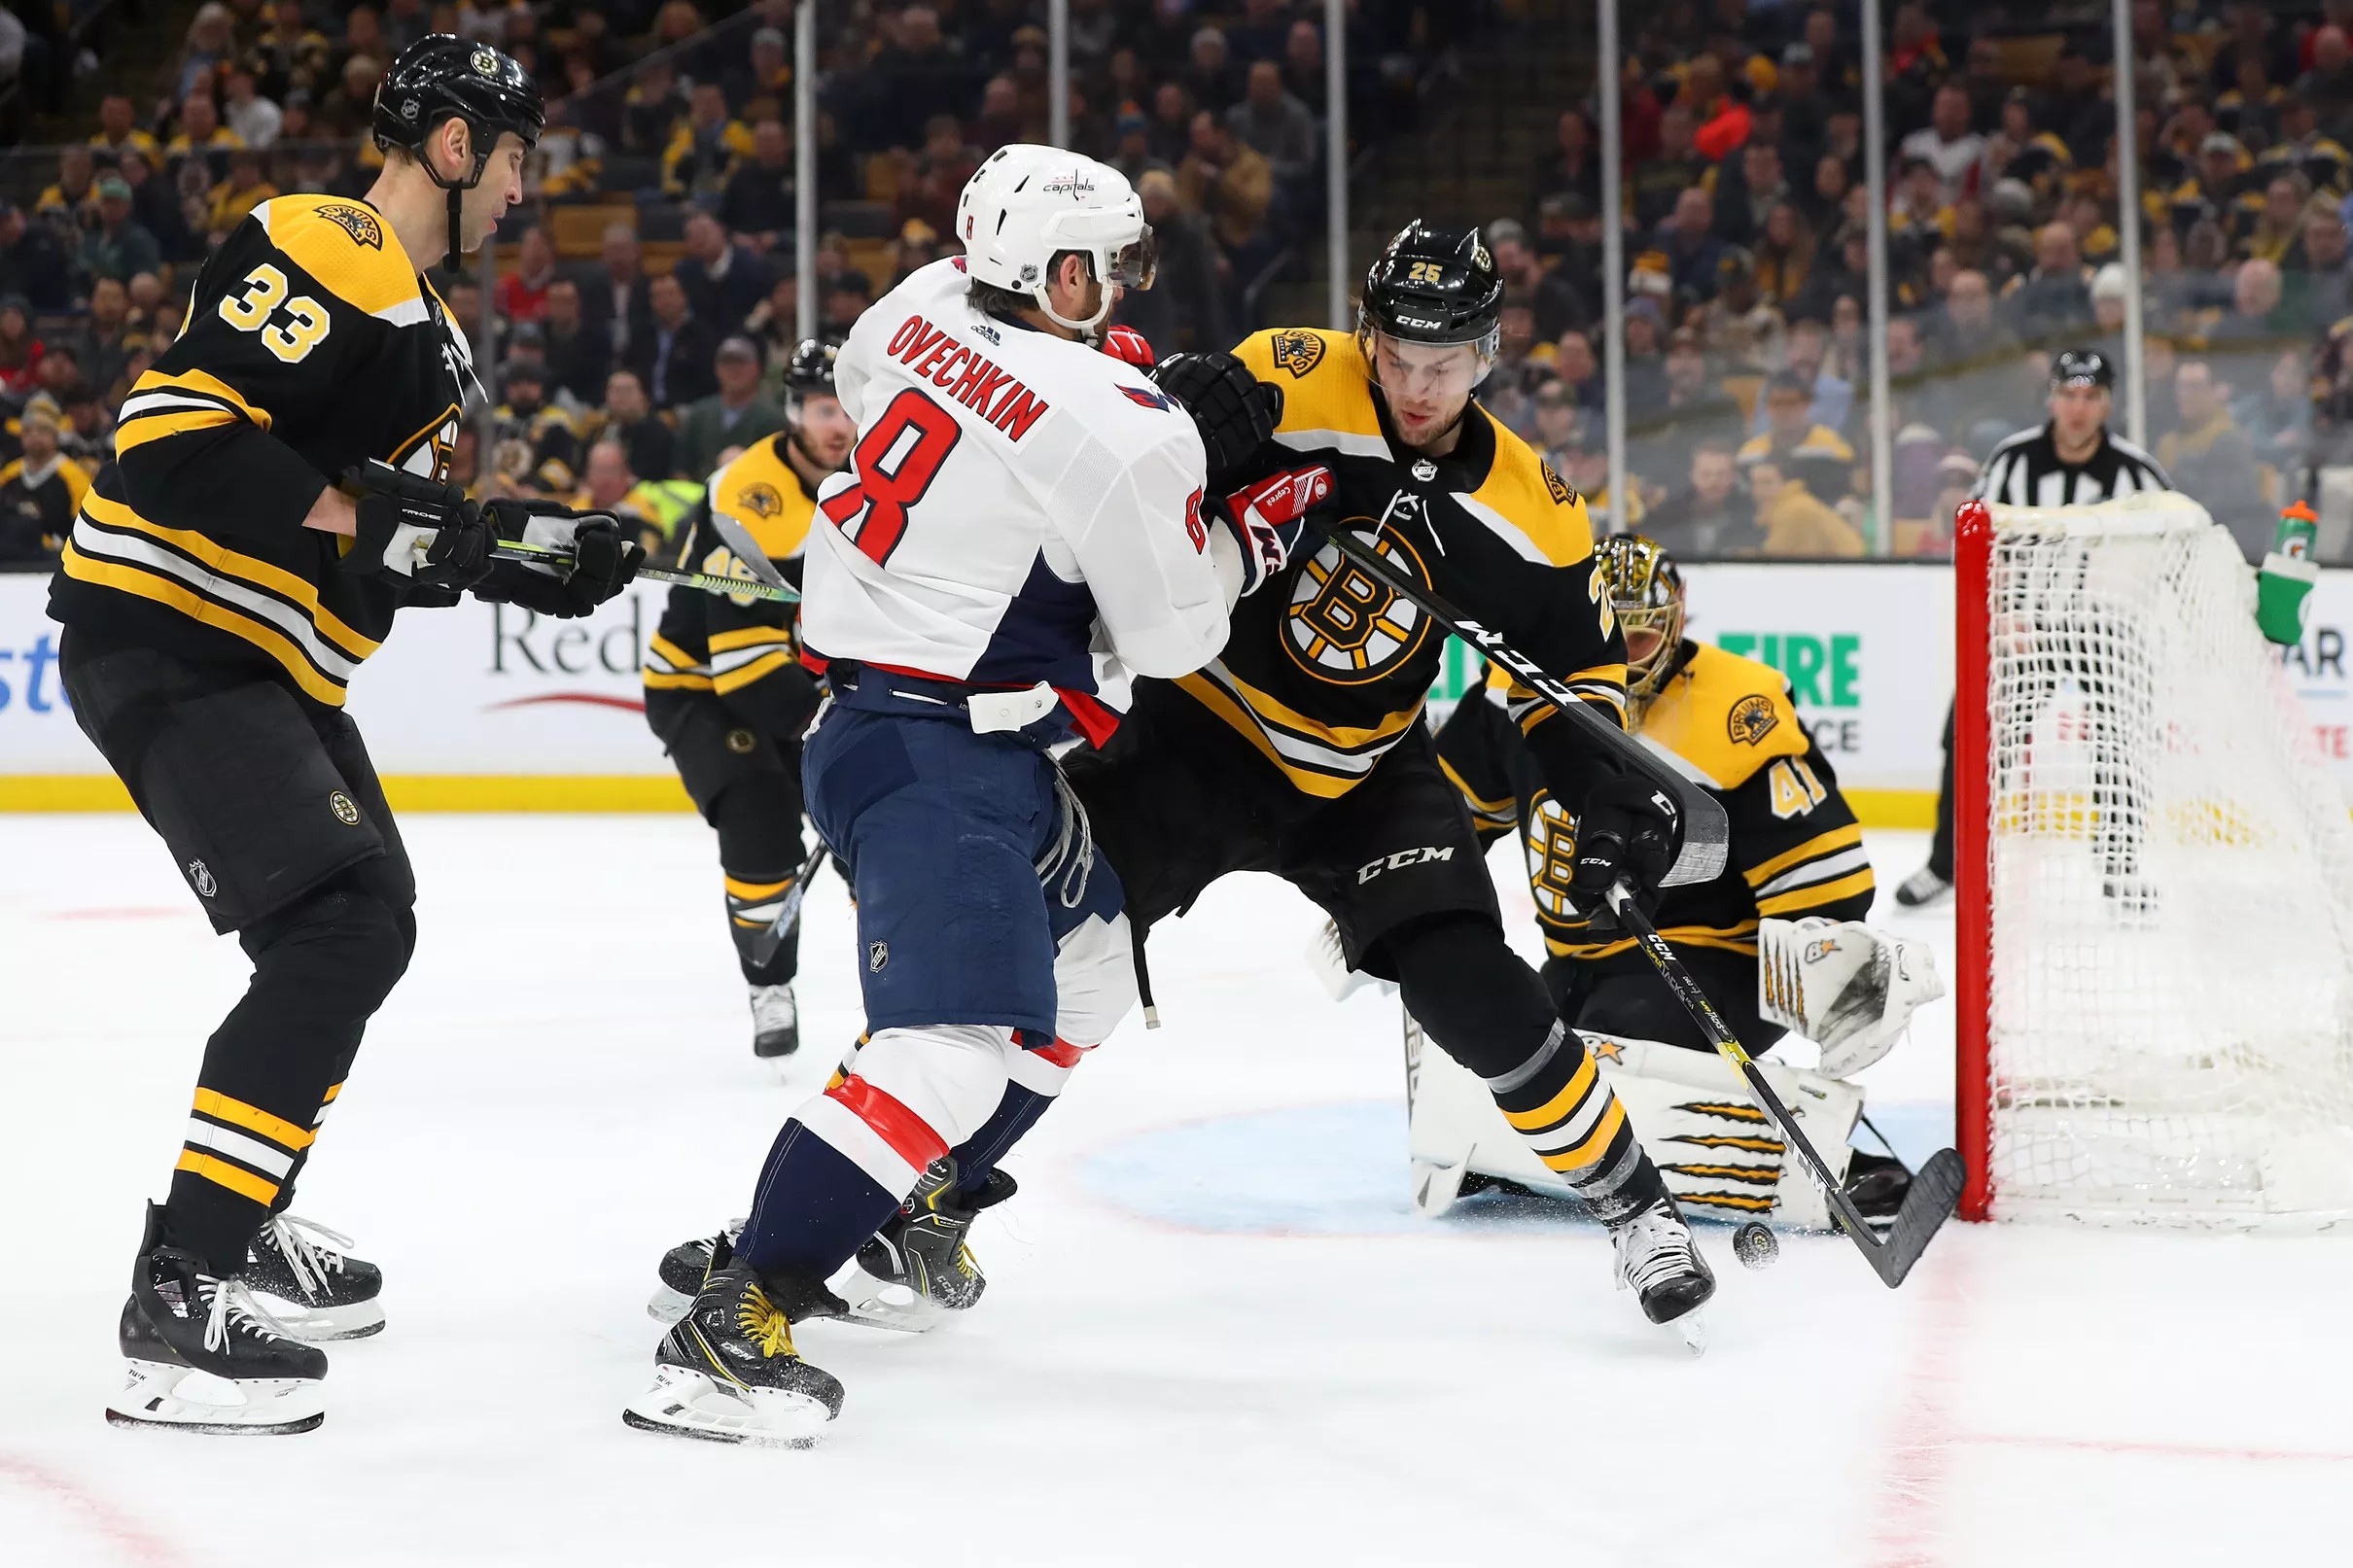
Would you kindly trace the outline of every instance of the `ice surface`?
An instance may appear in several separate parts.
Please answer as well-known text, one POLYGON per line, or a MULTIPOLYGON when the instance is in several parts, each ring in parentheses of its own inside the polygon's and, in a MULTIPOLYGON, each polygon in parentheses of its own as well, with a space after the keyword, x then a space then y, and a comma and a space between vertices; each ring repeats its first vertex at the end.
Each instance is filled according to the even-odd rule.
MULTIPOLYGON (((1436 1223, 1407 1213, 1395 1004, 1370 993, 1331 1005, 1300 960, 1313 912, 1278 882, 1231 881, 1152 945, 1165 1029, 1127 1026, 1010 1163, 1024 1190, 977 1233, 991 1294, 970 1317, 923 1339, 819 1323, 801 1344, 850 1387, 844 1418, 816 1451, 752 1451, 659 1439, 620 1425, 658 1334, 641 1308, 665 1245, 742 1210, 769 1136, 858 1024, 849 911, 830 872, 811 896, 801 995, 806 1057, 790 1089, 752 1061, 708 833, 685 817, 476 819, 406 818, 423 889, 418 961, 374 1028, 298 1203, 388 1270, 388 1333, 333 1348, 328 1423, 305 1438, 225 1440, 118 1432, 99 1413, 120 1374, 112 1337, 143 1196, 163 1190, 202 1041, 246 976, 233 943, 213 939, 159 846, 134 817, 0 818, 0 1563, 656 1564, 727 1558, 807 1565, 1520 1563, 1822 1568, 2019 1568, 2349 1560, 2343 1502, 2353 1484, 2353 1237, 2266 1239, 1952 1226, 1902 1292, 1888 1293, 1840 1240, 1793 1237, 1764 1273, 1733 1267, 1728 1229, 1703 1233, 1721 1280, 1707 1357, 1694 1362, 1612 1289, 1607 1242, 1590 1226, 1479 1209, 1436 1223)), ((1898 1142, 1915 1147, 1949 1124, 1949 1002, 1866 1077, 1898 1142)), ((1919 835, 1871 835, 1883 887, 1918 863, 1919 835)), ((1527 897, 1507 885, 1504 904, 1526 944, 1527 897)), ((1949 944, 1949 913, 1905 923, 1949 944)))

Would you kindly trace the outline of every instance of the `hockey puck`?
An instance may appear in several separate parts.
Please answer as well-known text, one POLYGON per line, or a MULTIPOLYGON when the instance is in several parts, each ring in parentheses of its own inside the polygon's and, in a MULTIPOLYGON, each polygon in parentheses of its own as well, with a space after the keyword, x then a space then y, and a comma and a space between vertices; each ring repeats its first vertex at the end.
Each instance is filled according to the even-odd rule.
POLYGON ((1734 1250, 1740 1263, 1752 1270, 1762 1270, 1772 1265, 1778 1257, 1778 1241, 1773 1231, 1761 1223, 1752 1221, 1739 1227, 1733 1239, 1734 1250))

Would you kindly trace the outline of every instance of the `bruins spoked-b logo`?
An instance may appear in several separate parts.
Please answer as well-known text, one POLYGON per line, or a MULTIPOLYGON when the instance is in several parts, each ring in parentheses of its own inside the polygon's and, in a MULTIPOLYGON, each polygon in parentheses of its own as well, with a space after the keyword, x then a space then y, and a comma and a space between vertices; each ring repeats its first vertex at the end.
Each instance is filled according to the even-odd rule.
MULTIPOLYGON (((1294 581, 1283 626, 1285 648, 1309 674, 1343 685, 1377 681, 1422 650, 1432 623, 1423 609, 1381 583, 1326 542, 1305 563, 1294 581)), ((1387 564, 1413 582, 1427 585, 1430 575, 1410 543, 1360 515, 1342 526, 1371 545, 1387 564)))
POLYGON ((360 809, 347 793, 335 789, 329 795, 329 808, 337 820, 347 826, 358 825, 361 819, 360 809))
POLYGON ((1557 922, 1569 923, 1581 918, 1571 890, 1575 864, 1575 820, 1547 791, 1540 791, 1532 802, 1528 828, 1522 838, 1531 893, 1542 914, 1557 922))
POLYGON ((736 498, 738 505, 763 519, 777 516, 783 509, 784 503, 780 492, 772 485, 762 482, 746 486, 736 498))
POLYGON ((356 243, 380 250, 382 246, 382 231, 380 222, 373 212, 363 206, 347 203, 323 203, 315 209, 317 215, 343 228, 356 243))
POLYGON ((1753 693, 1735 704, 1728 717, 1728 733, 1731 740, 1738 744, 1757 745, 1777 726, 1779 719, 1769 697, 1753 693))
POLYGON ((1295 378, 1303 379, 1316 367, 1324 354, 1324 341, 1310 331, 1294 330, 1278 332, 1272 340, 1273 362, 1277 367, 1286 370, 1295 378))

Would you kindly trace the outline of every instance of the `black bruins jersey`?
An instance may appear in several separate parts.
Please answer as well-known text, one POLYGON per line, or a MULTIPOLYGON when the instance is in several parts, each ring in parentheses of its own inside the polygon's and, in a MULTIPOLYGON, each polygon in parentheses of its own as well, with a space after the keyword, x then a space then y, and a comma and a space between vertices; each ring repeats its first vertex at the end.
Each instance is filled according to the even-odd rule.
MULTIPOLYGON (((1392 567, 1481 619, 1618 725, 1624 724, 1624 644, 1592 563, 1591 527, 1583 502, 1524 441, 1470 403, 1456 451, 1434 461, 1401 451, 1356 341, 1348 333, 1286 328, 1253 334, 1235 351, 1259 378, 1282 386, 1286 401, 1276 438, 1291 461, 1317 460, 1331 468, 1342 525, 1372 543, 1392 567)), ((1327 799, 1345 795, 1416 722, 1439 671, 1447 633, 1431 616, 1352 568, 1328 541, 1233 608, 1230 638, 1216 661, 1175 683, 1241 734, 1299 790, 1327 799)), ((1515 688, 1510 709, 1556 780, 1587 780, 1595 762, 1550 707, 1526 688, 1515 688)))
MULTIPOLYGON (((1875 885, 1858 825, 1829 764, 1801 723, 1782 677, 1771 667, 1688 639, 1675 652, 1676 665, 1660 693, 1643 711, 1637 732, 1723 803, 1729 821, 1732 854, 1725 873, 1704 884, 1664 889, 1654 922, 1670 942, 1755 957, 1760 918, 1861 920, 1870 907, 1875 885)), ((1518 830, 1547 952, 1555 958, 1643 962, 1624 934, 1591 932, 1568 901, 1574 852, 1575 818, 1555 801, 1532 758, 1496 704, 1501 692, 1493 676, 1488 690, 1467 695, 1439 734, 1440 764, 1470 806, 1482 842, 1518 830)))
POLYGON ((369 458, 445 478, 473 364, 465 337, 378 214, 361 200, 296 194, 259 203, 201 269, 183 334, 133 386, 120 412, 116 470, 101 474, 84 500, 52 589, 50 611, 60 622, 113 642, 149 645, 193 660, 255 665, 315 704, 341 707, 351 676, 383 641, 402 603, 450 605, 455 596, 382 582, 338 569, 349 540, 301 526, 322 488, 369 458))
MULTIPOLYGON (((673 588, 642 675, 650 703, 661 692, 709 692, 772 735, 802 712, 770 677, 798 662, 794 606, 749 596, 722 598, 688 588, 673 588)), ((789 580, 798 585, 816 498, 785 455, 786 433, 759 439, 715 474, 685 524, 682 562, 689 570, 750 580, 752 572, 734 557, 709 523, 714 509, 741 523, 789 580)))

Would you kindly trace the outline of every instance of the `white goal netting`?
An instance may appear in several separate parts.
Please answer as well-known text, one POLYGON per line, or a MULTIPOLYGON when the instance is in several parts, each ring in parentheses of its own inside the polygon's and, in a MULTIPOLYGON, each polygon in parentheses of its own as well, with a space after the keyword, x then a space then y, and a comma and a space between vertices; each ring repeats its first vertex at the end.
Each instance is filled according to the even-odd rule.
POLYGON ((2230 535, 2188 498, 2165 494, 2062 510, 1995 507, 1983 585, 1964 575, 1961 630, 1986 645, 1984 755, 1955 759, 1987 779, 1982 840, 1990 933, 1980 960, 1987 964, 1982 1057, 1973 1053, 1964 1019, 1963 1071, 1984 1070, 1991 1211, 1996 1218, 2068 1217, 2106 1223, 2318 1226, 2353 1217, 2353 821, 2273 650, 2255 627, 2253 579, 2230 535))

